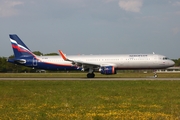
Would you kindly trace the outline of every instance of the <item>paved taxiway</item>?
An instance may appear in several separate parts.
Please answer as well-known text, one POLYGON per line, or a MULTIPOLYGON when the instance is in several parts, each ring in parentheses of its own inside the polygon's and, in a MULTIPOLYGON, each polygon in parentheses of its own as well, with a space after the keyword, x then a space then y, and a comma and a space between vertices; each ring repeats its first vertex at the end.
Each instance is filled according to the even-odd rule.
POLYGON ((109 80, 120 80, 118 81, 125 80, 180 80, 180 78, 155 78, 151 77, 153 78, 0 78, 0 80, 106 80, 104 81, 109 80))

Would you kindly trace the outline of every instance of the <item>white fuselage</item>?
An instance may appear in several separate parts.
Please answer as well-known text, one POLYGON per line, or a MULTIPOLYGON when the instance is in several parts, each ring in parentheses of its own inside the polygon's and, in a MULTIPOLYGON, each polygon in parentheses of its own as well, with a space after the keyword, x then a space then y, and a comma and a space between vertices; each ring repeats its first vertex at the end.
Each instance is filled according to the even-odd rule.
MULTIPOLYGON (((174 65, 174 62, 166 57, 162 55, 154 54, 124 54, 120 55, 82 55, 72 56, 68 56, 68 58, 76 61, 80 61, 82 63, 86 63, 98 65, 101 67, 102 66, 113 66, 117 69, 157 69, 166 68, 170 67, 174 65)), ((53 64, 69 66, 75 66, 71 64, 73 63, 69 61, 65 61, 59 56, 40 56, 41 57, 38 57, 37 65, 39 61, 40 62, 43 62, 53 64)))

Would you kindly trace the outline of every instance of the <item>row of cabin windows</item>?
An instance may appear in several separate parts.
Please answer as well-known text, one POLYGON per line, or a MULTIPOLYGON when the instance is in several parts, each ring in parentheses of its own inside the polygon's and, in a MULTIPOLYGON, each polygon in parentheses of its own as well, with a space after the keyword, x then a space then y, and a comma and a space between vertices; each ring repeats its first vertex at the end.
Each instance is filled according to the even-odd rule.
POLYGON ((114 61, 119 61, 121 59, 86 59, 86 61, 111 61, 109 60, 114 61))
MULTIPOLYGON (((120 59, 86 59, 87 63, 89 61, 120 61, 120 59)), ((135 59, 133 58, 129 58, 124 60, 129 60, 131 61, 134 60, 132 61, 137 60, 150 60, 150 58, 139 58, 135 59)), ((61 62, 65 60, 44 60, 46 61, 42 60, 42 62, 61 62)), ((123 60, 122 58, 121 60, 123 60)), ((40 62, 39 60, 38 62, 40 62)))
MULTIPOLYGON (((121 59, 86 59, 86 61, 119 61, 121 59)), ((42 60, 42 62, 61 62, 65 60, 52 60, 48 59, 50 60, 42 60)), ((40 62, 39 60, 38 62, 40 62)))
POLYGON ((135 58, 137 59, 132 58, 129 58, 125 60, 150 60, 150 58, 135 58))

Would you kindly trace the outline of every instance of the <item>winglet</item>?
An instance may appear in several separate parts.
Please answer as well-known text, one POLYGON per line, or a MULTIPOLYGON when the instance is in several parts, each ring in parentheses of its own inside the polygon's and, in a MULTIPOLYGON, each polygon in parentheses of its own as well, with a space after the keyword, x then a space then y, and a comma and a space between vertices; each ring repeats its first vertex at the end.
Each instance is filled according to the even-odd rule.
POLYGON ((64 54, 60 49, 59 52, 62 58, 66 61, 68 61, 68 60, 64 54))

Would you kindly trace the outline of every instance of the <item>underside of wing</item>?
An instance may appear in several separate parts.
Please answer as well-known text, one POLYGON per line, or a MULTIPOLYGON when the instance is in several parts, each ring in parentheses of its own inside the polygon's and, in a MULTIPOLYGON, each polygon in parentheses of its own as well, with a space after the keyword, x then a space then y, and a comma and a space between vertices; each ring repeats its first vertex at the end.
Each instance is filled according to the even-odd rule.
POLYGON ((81 67, 81 66, 85 68, 99 68, 101 65, 93 63, 91 63, 80 61, 72 61, 72 64, 76 65, 81 67))

